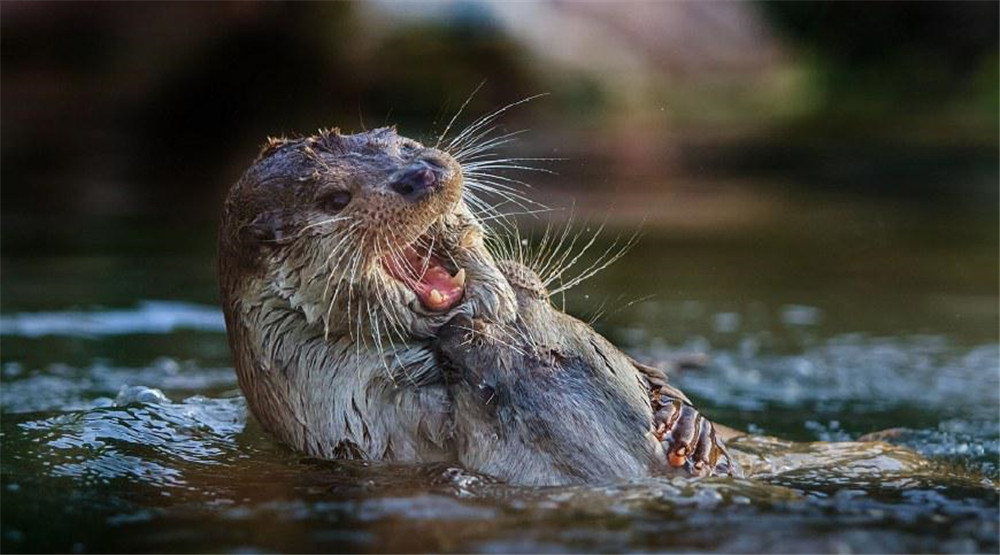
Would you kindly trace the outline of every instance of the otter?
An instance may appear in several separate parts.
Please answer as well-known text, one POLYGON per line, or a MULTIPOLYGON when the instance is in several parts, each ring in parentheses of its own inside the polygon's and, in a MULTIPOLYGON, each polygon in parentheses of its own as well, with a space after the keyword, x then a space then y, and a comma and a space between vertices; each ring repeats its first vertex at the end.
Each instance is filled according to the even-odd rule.
POLYGON ((601 482, 660 474, 719 475, 742 475, 740 468, 730 457, 716 427, 697 412, 684 394, 667 383, 665 372, 635 362, 583 322, 555 309, 541 280, 531 269, 513 261, 501 261, 499 266, 517 294, 517 319, 504 325, 463 314, 454 316, 439 332, 436 343, 454 403, 455 434, 459 460, 465 467, 519 485, 556 485, 601 482))
POLYGON ((500 322, 512 321, 517 307, 514 295, 483 242, 484 229, 464 201, 463 169, 455 156, 399 135, 392 127, 345 135, 336 128, 298 139, 271 139, 227 195, 219 233, 219 275, 221 299, 238 381, 254 417, 278 440, 299 451, 321 458, 350 458, 410 462, 432 462, 452 459, 447 388, 428 340, 444 322, 458 314, 500 322))
MULTIPOLYGON (((566 335, 564 346, 570 348, 572 339, 599 335, 565 326, 568 317, 523 301, 525 286, 503 270, 485 245, 485 229, 468 205, 479 200, 465 194, 484 166, 475 160, 466 176, 460 163, 462 148, 454 155, 401 136, 391 127, 368 132, 346 135, 333 128, 308 137, 271 140, 227 194, 219 234, 220 293, 238 381, 253 415, 276 439, 298 451, 324 459, 350 458, 396 462, 454 462, 463 422, 475 417, 449 388, 442 364, 438 329, 462 318, 512 330, 516 318, 542 328, 547 317, 566 335), (520 296, 510 282, 520 285, 520 296)), ((660 418, 655 434, 677 444, 702 422, 684 398, 648 367, 645 380, 666 393, 636 410, 640 420, 654 413, 660 418)), ((580 389, 581 395, 601 393, 626 400, 619 404, 591 401, 593 422, 610 419, 603 429, 627 437, 618 408, 641 405, 634 384, 600 381, 580 389)), ((689 472, 701 472, 699 463, 719 461, 700 434, 686 443, 691 450, 689 472)), ((545 389, 523 391, 526 400, 546 395, 545 389)), ((618 369, 622 355, 605 344, 618 369)), ((495 345, 467 355, 487 357, 495 345)), ((446 350, 453 362, 461 360, 454 346, 446 350)), ((542 384, 526 373, 525 386, 542 384)), ((568 436, 551 440, 562 446, 571 442, 568 436)), ((630 468, 640 468, 635 455, 630 468)))

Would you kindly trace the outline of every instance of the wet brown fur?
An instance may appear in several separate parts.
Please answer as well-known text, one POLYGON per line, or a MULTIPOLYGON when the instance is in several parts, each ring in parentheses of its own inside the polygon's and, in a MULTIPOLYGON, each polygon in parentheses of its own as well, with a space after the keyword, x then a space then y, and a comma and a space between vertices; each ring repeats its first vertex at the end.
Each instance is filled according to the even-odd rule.
POLYGON ((219 269, 221 297, 239 383, 256 418, 284 443, 315 456, 334 458, 347 453, 360 458, 417 461, 440 460, 448 457, 448 408, 439 373, 424 342, 444 320, 460 310, 502 320, 513 316, 514 299, 482 242, 482 229, 463 202, 463 168, 448 154, 398 135, 393 128, 346 136, 333 129, 299 139, 271 139, 227 196, 219 236, 219 269), (444 315, 422 312, 412 292, 387 274, 381 261, 421 237, 428 237, 459 267, 467 268, 469 279, 462 304, 444 315), (425 160, 441 168, 441 183, 431 195, 416 202, 407 201, 387 187, 402 171, 425 160), (324 209, 324 198, 344 191, 351 194, 351 202, 336 214, 324 209))

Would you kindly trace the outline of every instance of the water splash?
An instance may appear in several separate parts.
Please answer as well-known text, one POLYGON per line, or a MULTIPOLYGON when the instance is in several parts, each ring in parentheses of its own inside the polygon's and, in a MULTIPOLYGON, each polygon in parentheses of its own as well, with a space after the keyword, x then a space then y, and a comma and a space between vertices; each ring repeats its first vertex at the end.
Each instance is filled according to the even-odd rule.
MULTIPOLYGON (((713 350, 709 343, 688 345, 688 350, 703 350, 712 353, 712 362, 706 371, 682 373, 675 379, 686 392, 703 398, 713 405, 756 411, 775 406, 790 408, 821 406, 834 413, 854 403, 862 403, 868 412, 890 409, 902 405, 917 406, 946 415, 994 419, 1000 407, 1000 371, 1000 346, 991 343, 970 348, 957 346, 943 336, 871 337, 861 334, 847 334, 803 346, 802 353, 782 354, 762 352, 757 348, 713 350)), ((639 357, 650 360, 669 358, 670 350, 662 347, 639 349, 639 357)))
POLYGON ((207 368, 191 361, 181 361, 161 356, 148 365, 137 367, 115 366, 99 360, 81 368, 63 364, 51 364, 44 368, 30 370, 15 362, 9 362, 0 367, 3 386, 0 390, 0 408, 5 414, 47 411, 71 411, 111 405, 122 384, 139 383, 167 391, 170 395, 182 396, 213 391, 236 390, 236 378, 232 368, 207 368))

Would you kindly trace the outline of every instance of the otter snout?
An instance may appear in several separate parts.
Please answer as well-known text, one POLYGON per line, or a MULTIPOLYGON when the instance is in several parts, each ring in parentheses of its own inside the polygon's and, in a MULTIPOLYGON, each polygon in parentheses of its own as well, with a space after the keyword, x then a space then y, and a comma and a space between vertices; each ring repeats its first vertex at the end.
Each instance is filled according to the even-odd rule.
POLYGON ((421 162, 407 169, 389 185, 390 189, 400 195, 409 202, 416 202, 422 199, 438 188, 442 180, 441 170, 425 162, 421 162))

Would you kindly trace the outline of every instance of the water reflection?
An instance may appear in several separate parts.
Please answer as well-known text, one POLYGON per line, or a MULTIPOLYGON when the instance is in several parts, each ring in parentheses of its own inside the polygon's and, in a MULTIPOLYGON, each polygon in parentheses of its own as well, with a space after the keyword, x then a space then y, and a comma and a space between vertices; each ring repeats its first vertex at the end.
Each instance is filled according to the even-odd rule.
POLYGON ((5 418, 3 426, 8 442, 3 475, 5 498, 24 510, 5 514, 4 544, 7 549, 46 546, 62 550, 150 550, 178 545, 230 550, 249 547, 283 550, 535 550, 554 547, 573 550, 662 549, 676 547, 730 551, 776 550, 766 542, 782 538, 780 551, 819 550, 989 550, 996 547, 997 489, 969 472, 943 472, 941 465, 885 443, 797 444, 754 436, 732 442, 744 465, 755 470, 759 479, 649 479, 587 487, 515 488, 445 465, 408 466, 326 462, 301 458, 271 444, 258 428, 245 422, 241 398, 209 399, 196 396, 174 404, 154 389, 126 387, 112 406, 48 417, 32 414, 5 418), (75 546, 45 534, 36 519, 45 510, 60 510, 69 520, 44 525, 62 529, 95 518, 113 534, 75 530, 75 546), (39 496, 53 486, 62 493, 39 496))
MULTIPOLYGON (((274 444, 246 415, 245 402, 237 395, 210 398, 198 395, 173 403, 163 391, 145 386, 123 386, 113 398, 92 396, 90 408, 69 409, 81 396, 37 374, 24 374, 9 383, 39 390, 49 389, 46 413, 28 403, 4 403, 4 549, 154 550, 181 545, 199 549, 354 550, 509 550, 528 549, 613 550, 639 549, 776 550, 770 542, 782 537, 780 550, 903 550, 988 551, 997 547, 997 487, 973 465, 950 465, 886 443, 797 443, 750 435, 731 442, 735 455, 755 479, 651 479, 589 487, 515 488, 445 465, 407 466, 307 460, 274 444), (42 529, 61 528, 80 545, 57 540, 42 529), (55 525, 40 516, 45 511, 62 511, 67 517, 55 525), (94 530, 78 529, 89 520, 94 530)), ((969 421, 951 421, 937 430, 887 432, 882 439, 923 447, 964 440, 996 457, 995 428, 979 429, 969 421)), ((146 369, 150 376, 167 369, 156 383, 170 386, 170 368, 195 375, 212 371, 161 362, 146 369)), ((719 382, 721 407, 746 384, 719 382)), ((839 425, 813 423, 805 427, 819 437, 841 429, 839 425)))

